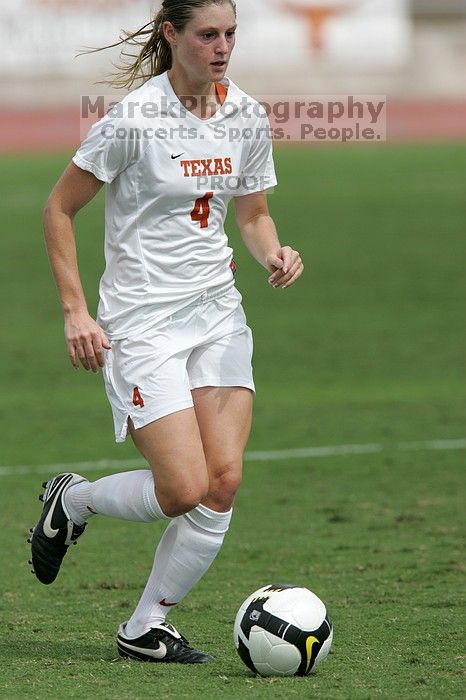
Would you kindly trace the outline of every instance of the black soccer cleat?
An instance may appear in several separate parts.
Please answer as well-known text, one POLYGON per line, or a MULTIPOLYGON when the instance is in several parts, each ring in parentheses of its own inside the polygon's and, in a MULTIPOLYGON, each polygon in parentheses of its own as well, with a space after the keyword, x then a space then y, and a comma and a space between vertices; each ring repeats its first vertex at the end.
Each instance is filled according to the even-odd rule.
POLYGON ((50 584, 56 579, 63 559, 69 546, 76 543, 77 539, 83 534, 86 524, 79 526, 72 522, 63 504, 63 494, 72 485, 85 481, 84 477, 71 473, 65 473, 55 477, 48 482, 44 482, 45 491, 41 499, 44 504, 42 514, 37 524, 32 530, 29 541, 31 545, 32 559, 31 558, 32 571, 43 584, 50 584))
POLYGON ((212 656, 190 647, 188 641, 170 624, 165 622, 151 629, 143 635, 134 639, 129 639, 124 636, 125 624, 120 625, 117 637, 117 646, 120 657, 135 659, 140 661, 153 662, 195 664, 207 663, 216 660, 212 656))

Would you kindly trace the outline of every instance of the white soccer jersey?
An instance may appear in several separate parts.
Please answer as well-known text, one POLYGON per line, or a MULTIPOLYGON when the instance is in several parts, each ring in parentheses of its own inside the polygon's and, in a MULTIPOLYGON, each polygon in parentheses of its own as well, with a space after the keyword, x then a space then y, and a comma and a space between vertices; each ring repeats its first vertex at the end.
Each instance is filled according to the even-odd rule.
POLYGON ((150 80, 124 98, 122 102, 92 128, 73 159, 74 163, 106 183, 105 250, 106 268, 101 280, 98 321, 111 339, 125 338, 146 329, 191 303, 212 288, 233 286, 232 253, 224 228, 228 204, 231 198, 265 190, 276 184, 268 119, 264 109, 229 80, 226 100, 213 117, 204 121, 185 109, 174 92, 166 72, 150 80))

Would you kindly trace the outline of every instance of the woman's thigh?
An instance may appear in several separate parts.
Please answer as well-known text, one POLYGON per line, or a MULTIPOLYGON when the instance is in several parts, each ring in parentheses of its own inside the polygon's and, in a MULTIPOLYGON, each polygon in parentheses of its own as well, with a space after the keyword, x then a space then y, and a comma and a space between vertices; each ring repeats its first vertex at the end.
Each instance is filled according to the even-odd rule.
POLYGON ((243 454, 249 437, 252 419, 253 392, 245 387, 203 387, 192 390, 195 411, 209 477, 209 492, 202 504, 215 509, 229 510, 243 473, 242 472, 243 454))
POLYGON ((170 414, 139 429, 135 429, 130 419, 129 429, 135 445, 147 461, 153 473, 157 498, 163 511, 171 517, 187 512, 198 505, 208 492, 208 475, 201 436, 196 414, 192 407, 170 414))

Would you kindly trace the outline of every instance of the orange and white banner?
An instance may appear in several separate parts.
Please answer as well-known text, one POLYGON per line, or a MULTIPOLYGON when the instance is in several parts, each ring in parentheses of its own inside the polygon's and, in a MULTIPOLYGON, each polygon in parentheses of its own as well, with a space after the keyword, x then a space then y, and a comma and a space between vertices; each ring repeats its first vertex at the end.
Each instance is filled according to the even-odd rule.
MULTIPOLYGON (((233 58, 232 71, 252 73, 259 68, 261 73, 283 70, 308 72, 315 64, 375 71, 404 65, 410 50, 410 24, 407 0, 237 0, 238 16, 238 45, 233 58)), ((99 53, 76 58, 76 54, 85 47, 98 47, 115 42, 122 29, 136 29, 150 20, 161 3, 148 0, 14 0, 0 4, 0 40, 2 48, 0 76, 36 76, 47 75, 66 76, 96 74, 109 69, 111 63, 118 55, 117 51, 99 53)))

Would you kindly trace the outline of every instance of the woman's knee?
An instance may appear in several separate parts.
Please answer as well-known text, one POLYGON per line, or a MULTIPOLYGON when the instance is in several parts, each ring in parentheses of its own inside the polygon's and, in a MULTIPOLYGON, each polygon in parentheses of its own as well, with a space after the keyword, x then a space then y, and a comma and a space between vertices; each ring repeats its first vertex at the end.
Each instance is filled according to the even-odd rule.
POLYGON ((209 484, 207 473, 203 475, 199 474, 195 478, 185 479, 179 482, 172 480, 167 483, 157 484, 157 478, 155 485, 156 497, 163 512, 169 517, 177 517, 190 511, 197 507, 205 498, 208 492, 209 484))
POLYGON ((215 510, 224 511, 229 509, 232 505, 236 494, 241 484, 242 478, 242 460, 233 460, 221 467, 209 470, 209 486, 207 496, 203 503, 215 510))

